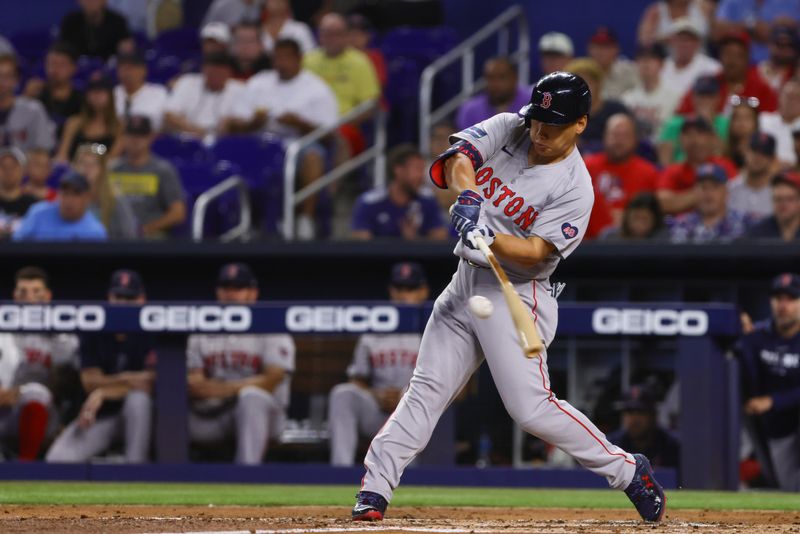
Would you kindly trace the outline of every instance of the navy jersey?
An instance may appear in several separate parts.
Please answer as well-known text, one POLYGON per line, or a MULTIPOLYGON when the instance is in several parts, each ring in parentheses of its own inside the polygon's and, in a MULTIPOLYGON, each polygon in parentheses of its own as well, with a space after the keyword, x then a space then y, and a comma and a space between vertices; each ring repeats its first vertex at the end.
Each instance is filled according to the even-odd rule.
POLYGON ((800 427, 800 334, 788 339, 781 338, 775 330, 771 319, 756 324, 753 332, 740 340, 738 348, 743 366, 744 391, 743 396, 744 400, 758 396, 771 396, 773 400, 773 408, 762 416, 766 432, 770 438, 784 437, 798 431, 800 427))
POLYGON ((400 222, 408 219, 417 229, 417 235, 421 237, 427 236, 431 231, 445 226, 440 208, 432 192, 423 189, 407 206, 397 206, 390 200, 386 189, 373 189, 362 194, 358 199, 353 209, 352 230, 357 231, 369 231, 373 237, 402 237, 400 222))

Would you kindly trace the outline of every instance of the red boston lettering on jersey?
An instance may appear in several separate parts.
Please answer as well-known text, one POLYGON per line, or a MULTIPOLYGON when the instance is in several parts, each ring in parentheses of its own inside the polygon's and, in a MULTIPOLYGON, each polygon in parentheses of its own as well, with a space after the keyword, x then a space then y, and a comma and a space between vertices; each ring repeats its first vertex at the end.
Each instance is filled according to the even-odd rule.
POLYGON ((514 223, 518 225, 523 230, 527 230, 530 225, 537 219, 538 213, 534 208, 529 206, 518 218, 514 220, 514 223))
POLYGON ((501 179, 494 177, 496 178, 492 178, 489 184, 489 187, 483 189, 484 196, 488 199, 491 199, 494 194, 496 190, 502 183, 501 179))
MULTIPOLYGON (((481 170, 476 176, 476 185, 482 185, 488 181, 488 186, 482 189, 483 195, 487 200, 492 198, 498 190, 502 191, 492 203, 495 207, 500 207, 503 202, 506 201, 503 211, 506 216, 513 217, 522 210, 525 205, 525 199, 521 196, 517 196, 516 192, 507 186, 503 185, 503 181, 499 177, 493 176, 493 170, 488 167, 481 170)), ((538 216, 538 212, 531 206, 527 206, 525 209, 513 222, 523 230, 527 230, 534 222, 538 216)))
POLYGON ((515 192, 510 189, 506 186, 503 186, 501 190, 503 192, 498 197, 493 203, 495 207, 499 207, 501 202, 507 198, 515 196, 515 192))
POLYGON ((508 216, 512 216, 520 210, 524 203, 524 199, 521 197, 513 197, 508 203, 504 209, 504 213, 508 216))
POLYGON ((51 354, 34 348, 27 348, 25 351, 25 357, 27 364, 41 366, 47 369, 50 369, 52 360, 51 358, 51 354))
POLYGON ((485 167, 478 172, 475 179, 476 185, 482 185, 493 176, 493 169, 490 167, 485 167))

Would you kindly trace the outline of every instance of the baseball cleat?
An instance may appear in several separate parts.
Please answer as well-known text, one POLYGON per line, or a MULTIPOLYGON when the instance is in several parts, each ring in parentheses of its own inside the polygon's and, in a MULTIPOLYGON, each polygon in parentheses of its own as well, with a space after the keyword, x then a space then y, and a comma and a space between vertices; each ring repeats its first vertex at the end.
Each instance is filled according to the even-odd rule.
POLYGON ((662 487, 655 479, 652 468, 647 457, 641 454, 634 454, 636 465, 634 477, 630 484, 624 491, 636 508, 643 520, 650 522, 660 522, 666 509, 666 497, 662 487))
POLYGON ((357 501, 352 511, 352 521, 378 521, 382 520, 386 509, 388 505, 386 499, 376 493, 365 491, 361 491, 356 495, 357 501))

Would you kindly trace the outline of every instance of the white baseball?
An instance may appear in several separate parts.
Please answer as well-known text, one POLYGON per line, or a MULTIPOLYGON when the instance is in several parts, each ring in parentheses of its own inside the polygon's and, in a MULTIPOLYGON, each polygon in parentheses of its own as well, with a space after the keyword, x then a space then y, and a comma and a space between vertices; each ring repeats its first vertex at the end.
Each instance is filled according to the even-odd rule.
POLYGON ((488 298, 479 295, 475 295, 469 298, 468 304, 471 311, 476 317, 483 319, 487 318, 493 313, 493 304, 488 298))

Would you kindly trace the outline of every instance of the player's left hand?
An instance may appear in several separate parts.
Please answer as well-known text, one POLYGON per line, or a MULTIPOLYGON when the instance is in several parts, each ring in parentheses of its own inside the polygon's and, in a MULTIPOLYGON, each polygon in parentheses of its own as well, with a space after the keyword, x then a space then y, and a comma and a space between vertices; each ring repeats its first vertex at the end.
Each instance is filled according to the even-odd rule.
POLYGON ((465 227, 461 234, 461 239, 465 246, 476 251, 478 248, 475 238, 478 237, 482 237, 487 245, 487 246, 491 246, 495 238, 494 232, 487 225, 482 225, 470 224, 465 227))
POLYGON ((773 406, 773 400, 771 396, 760 396, 749 399, 745 405, 745 413, 752 415, 759 415, 771 410, 773 406))
POLYGON ((468 223, 477 224, 483 199, 477 192, 470 190, 464 190, 457 198, 450 210, 451 223, 460 234, 468 223))
POLYGON ((78 423, 81 428, 85 429, 90 427, 95 422, 97 414, 103 403, 104 398, 101 389, 96 389, 88 396, 81 409, 78 423))

